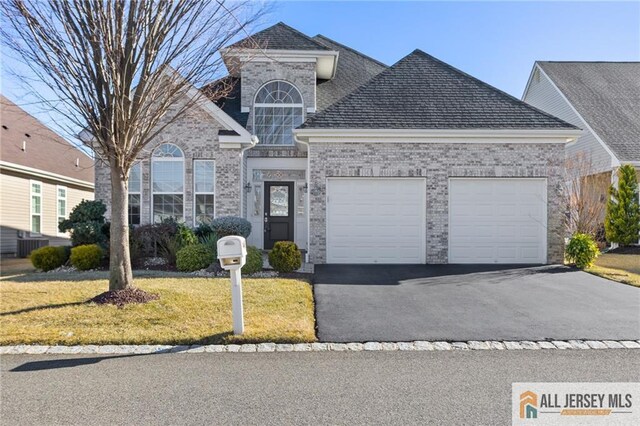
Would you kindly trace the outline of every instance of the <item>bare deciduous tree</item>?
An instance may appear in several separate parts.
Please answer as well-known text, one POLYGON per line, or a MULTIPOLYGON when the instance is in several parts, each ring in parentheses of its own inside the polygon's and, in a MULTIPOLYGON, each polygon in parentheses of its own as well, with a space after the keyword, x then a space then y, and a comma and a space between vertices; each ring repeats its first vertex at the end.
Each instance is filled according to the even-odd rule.
MULTIPOLYGON (((197 90, 195 96, 184 96, 194 93, 193 89, 219 76, 223 66, 218 50, 230 42, 236 35, 244 33, 264 12, 260 4, 238 1, 206 0, 3 0, 2 40, 59 99, 52 107, 89 136, 82 141, 93 149, 97 157, 109 165, 111 174, 110 291, 131 288, 133 283, 128 241, 128 182, 129 171, 140 151, 169 125, 177 120, 196 103, 204 101, 197 90)), ((210 88, 206 96, 214 99, 224 96, 230 88, 218 83, 213 92, 210 88)))
POLYGON ((568 236, 578 232, 596 236, 603 224, 607 189, 607 182, 601 182, 601 177, 594 173, 594 167, 590 155, 583 153, 579 153, 566 159, 564 168, 565 172, 561 190, 563 203, 565 208, 565 225, 568 236))

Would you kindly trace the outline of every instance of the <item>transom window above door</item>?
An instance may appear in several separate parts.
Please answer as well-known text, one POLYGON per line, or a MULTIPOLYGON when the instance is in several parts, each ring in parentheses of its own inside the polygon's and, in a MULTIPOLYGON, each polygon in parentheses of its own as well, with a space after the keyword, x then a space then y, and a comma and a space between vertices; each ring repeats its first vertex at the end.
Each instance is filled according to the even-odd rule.
POLYGON ((296 87, 286 81, 273 81, 264 85, 256 94, 254 105, 254 131, 262 145, 294 145, 292 130, 302 124, 304 117, 302 96, 296 87))

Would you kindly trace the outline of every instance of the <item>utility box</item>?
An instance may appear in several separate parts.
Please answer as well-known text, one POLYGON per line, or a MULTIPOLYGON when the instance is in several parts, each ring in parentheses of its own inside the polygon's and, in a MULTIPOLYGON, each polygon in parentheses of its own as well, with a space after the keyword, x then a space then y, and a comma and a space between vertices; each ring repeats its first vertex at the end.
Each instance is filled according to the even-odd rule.
POLYGON ((218 240, 217 245, 218 257, 221 267, 226 270, 237 270, 241 268, 245 265, 247 252, 245 238, 238 236, 227 236, 218 240))

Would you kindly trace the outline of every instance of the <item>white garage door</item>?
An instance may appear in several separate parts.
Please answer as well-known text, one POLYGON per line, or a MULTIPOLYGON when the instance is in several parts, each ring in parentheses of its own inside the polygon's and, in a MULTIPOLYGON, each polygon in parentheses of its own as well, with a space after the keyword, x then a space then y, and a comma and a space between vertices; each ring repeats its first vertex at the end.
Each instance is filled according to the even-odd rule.
POLYGON ((482 179, 459 179, 451 178, 449 188, 449 263, 546 263, 546 220, 547 214, 546 179, 515 179, 510 178, 482 179))
POLYGON ((332 178, 327 180, 327 263, 425 263, 426 218, 426 183, 424 179, 418 178, 332 178))

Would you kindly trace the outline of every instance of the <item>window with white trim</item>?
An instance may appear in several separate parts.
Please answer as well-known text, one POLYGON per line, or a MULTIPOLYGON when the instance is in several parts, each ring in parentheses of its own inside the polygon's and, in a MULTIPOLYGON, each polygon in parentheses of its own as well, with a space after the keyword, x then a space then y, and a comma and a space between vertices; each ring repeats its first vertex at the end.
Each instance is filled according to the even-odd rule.
POLYGON ((184 156, 182 151, 176 145, 170 144, 163 144, 154 151, 152 158, 152 189, 153 193, 152 212, 153 222, 157 223, 167 219, 172 218, 178 221, 183 220, 184 214, 184 156))
POLYGON ((282 81, 273 81, 266 84, 257 92, 254 103, 254 131, 259 139, 259 143, 265 145, 294 145, 293 130, 304 121, 303 99, 297 88, 288 82, 282 81))
POLYGON ((137 162, 132 166, 129 173, 128 186, 128 212, 129 224, 134 225, 139 225, 141 221, 141 163, 137 162))
POLYGON ((58 225, 67 218, 67 188, 63 186, 57 186, 57 221, 58 225))
POLYGON ((203 160, 199 159, 194 161, 194 223, 196 226, 204 223, 209 224, 214 218, 215 207, 214 203, 215 199, 215 164, 213 160, 203 160))
POLYGON ((31 209, 30 214, 30 235, 35 236, 41 235, 42 229, 42 183, 37 181, 30 181, 30 190, 31 200, 30 205, 31 209))

